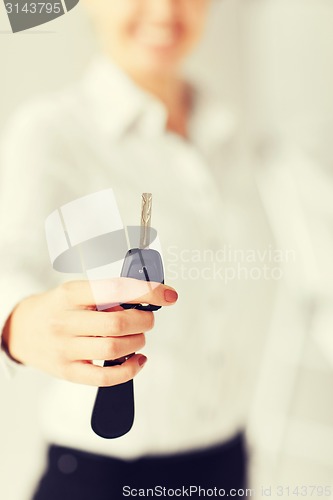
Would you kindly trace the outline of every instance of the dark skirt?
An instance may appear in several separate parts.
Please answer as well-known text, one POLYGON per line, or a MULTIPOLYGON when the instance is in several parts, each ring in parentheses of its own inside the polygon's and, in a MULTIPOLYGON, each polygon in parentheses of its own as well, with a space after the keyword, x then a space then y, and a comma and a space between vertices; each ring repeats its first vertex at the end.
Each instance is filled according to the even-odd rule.
POLYGON ((49 447, 47 468, 34 495, 32 500, 118 500, 135 496, 145 498, 167 497, 193 498, 229 496, 235 498, 246 496, 240 491, 246 487, 246 453, 243 434, 239 434, 229 441, 205 450, 166 456, 146 457, 128 461, 82 452, 77 450, 53 445, 49 447))

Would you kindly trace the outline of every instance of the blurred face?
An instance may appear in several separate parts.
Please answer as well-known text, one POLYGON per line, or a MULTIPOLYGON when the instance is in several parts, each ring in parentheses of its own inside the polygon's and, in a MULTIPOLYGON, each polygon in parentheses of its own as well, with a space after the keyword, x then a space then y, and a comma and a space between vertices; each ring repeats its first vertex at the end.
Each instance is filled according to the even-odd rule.
POLYGON ((191 51, 200 38, 203 29, 210 0, 84 0, 93 18, 104 49, 127 71, 134 74, 162 76, 174 72, 187 54, 191 51))

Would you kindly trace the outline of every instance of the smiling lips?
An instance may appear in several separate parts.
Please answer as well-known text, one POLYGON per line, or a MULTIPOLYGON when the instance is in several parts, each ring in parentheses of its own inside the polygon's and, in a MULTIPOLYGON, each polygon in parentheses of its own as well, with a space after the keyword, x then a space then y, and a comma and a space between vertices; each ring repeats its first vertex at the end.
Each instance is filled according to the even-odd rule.
POLYGON ((176 25, 177 26, 169 26, 165 27, 159 26, 141 26, 136 29, 134 33, 136 40, 141 44, 149 48, 163 50, 169 49, 174 47, 179 41, 181 37, 181 30, 180 26, 176 25))

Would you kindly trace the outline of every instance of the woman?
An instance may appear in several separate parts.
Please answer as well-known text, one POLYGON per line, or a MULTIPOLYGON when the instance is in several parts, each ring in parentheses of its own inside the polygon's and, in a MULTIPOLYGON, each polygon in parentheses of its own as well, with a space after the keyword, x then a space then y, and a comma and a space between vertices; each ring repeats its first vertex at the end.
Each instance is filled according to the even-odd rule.
MULTIPOLYGON (((230 117, 216 101, 194 89, 180 78, 180 65, 200 39, 210 0, 85 0, 101 44, 103 55, 92 64, 81 82, 66 90, 29 105, 14 118, 5 138, 2 163, 3 172, 2 230, 7 243, 2 260, 3 322, 2 346, 14 363, 35 367, 56 377, 43 416, 45 437, 50 444, 48 466, 33 500, 122 498, 146 488, 166 487, 186 496, 190 485, 192 498, 200 495, 195 487, 223 489, 235 498, 245 483, 245 457, 243 435, 255 371, 253 367, 268 320, 261 312, 269 296, 270 280, 253 280, 236 276, 236 263, 225 251, 226 245, 242 248, 266 245, 265 222, 249 175, 244 167, 224 165, 228 149, 227 138, 231 125, 230 117), (164 250, 166 282, 175 286, 160 286, 139 300, 165 307, 156 313, 156 335, 151 335, 145 350, 149 360, 144 370, 145 356, 137 353, 120 366, 101 368, 90 361, 118 358, 144 349, 146 332, 153 328, 154 314, 135 310, 117 310, 107 314, 92 310, 94 305, 88 283, 71 281, 61 286, 50 268, 43 238, 45 218, 63 203, 110 186, 114 189, 125 224, 138 223, 137 202, 142 192, 154 193, 153 227, 158 228, 164 250), (90 428, 90 418, 97 387, 123 383, 140 373, 136 385, 136 420, 132 431, 117 440, 107 441, 95 435, 90 428)), ((110 290, 110 300, 115 302, 127 291, 128 281, 121 279, 110 290)))

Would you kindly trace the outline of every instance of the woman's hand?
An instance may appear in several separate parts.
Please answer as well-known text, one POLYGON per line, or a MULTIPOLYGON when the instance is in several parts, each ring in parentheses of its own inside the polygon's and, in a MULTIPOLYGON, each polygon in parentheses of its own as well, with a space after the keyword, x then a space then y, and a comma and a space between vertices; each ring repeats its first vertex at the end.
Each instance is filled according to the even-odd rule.
MULTIPOLYGON (((124 310, 119 305, 107 311, 96 311, 95 301, 89 281, 75 281, 66 283, 45 293, 27 298, 18 304, 11 315, 3 332, 3 340, 10 355, 22 364, 34 367, 59 378, 78 383, 96 386, 110 386, 125 382, 131 379, 140 371, 146 360, 145 356, 138 354, 133 355, 121 365, 110 367, 101 367, 93 364, 91 360, 110 360, 126 356, 143 348, 145 344, 145 333, 154 327, 154 313, 135 309, 124 310)), ((125 278, 117 278, 103 282, 101 302, 106 304, 133 303, 146 303, 163 306, 172 305, 177 299, 177 293, 171 288, 164 285, 125 278)))

